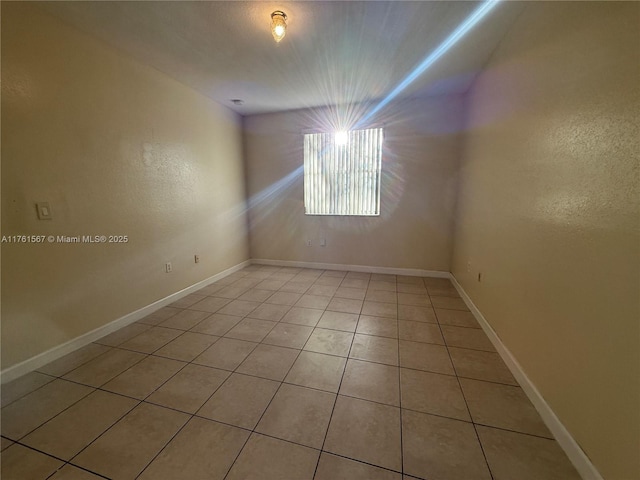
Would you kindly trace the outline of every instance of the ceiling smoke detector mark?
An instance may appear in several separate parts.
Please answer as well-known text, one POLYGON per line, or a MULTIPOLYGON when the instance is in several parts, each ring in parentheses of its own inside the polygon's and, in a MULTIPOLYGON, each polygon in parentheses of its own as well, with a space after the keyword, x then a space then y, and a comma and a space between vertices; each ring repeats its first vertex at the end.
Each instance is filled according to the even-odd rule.
POLYGON ((244 100, 236 98, 230 100, 233 104, 237 106, 241 106, 245 104, 244 100))

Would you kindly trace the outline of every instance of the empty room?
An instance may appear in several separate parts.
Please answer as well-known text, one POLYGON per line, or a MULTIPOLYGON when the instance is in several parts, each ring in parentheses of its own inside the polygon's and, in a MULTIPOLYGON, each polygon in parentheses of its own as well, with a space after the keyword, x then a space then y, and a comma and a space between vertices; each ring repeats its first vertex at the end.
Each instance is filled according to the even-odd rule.
POLYGON ((1 430, 0 477, 4 480, 639 480, 640 472, 640 2, 590 1, 1 1, 1 430))

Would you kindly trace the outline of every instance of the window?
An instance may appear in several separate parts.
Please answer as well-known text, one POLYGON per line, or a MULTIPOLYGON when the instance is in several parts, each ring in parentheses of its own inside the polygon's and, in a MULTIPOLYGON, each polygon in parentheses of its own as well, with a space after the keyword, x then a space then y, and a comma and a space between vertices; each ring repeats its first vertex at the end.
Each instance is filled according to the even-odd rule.
POLYGON ((380 186, 383 133, 383 128, 368 129, 334 133, 316 133, 304 135, 304 193, 305 213, 309 215, 330 215, 375 216, 380 215, 380 186))

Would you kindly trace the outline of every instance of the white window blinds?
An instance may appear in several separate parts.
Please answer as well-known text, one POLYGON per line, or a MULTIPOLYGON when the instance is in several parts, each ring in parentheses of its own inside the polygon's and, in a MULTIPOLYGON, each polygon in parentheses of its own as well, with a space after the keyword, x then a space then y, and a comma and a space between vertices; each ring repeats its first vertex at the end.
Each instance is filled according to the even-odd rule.
POLYGON ((357 130, 339 134, 329 133, 304 134, 304 191, 305 213, 309 215, 331 215, 376 216, 380 214, 380 182, 382 159, 383 128, 357 130))

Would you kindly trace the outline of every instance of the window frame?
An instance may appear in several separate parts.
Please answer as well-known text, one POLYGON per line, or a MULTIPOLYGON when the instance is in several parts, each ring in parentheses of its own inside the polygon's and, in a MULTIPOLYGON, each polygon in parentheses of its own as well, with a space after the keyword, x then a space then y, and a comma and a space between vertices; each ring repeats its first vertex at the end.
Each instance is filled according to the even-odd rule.
POLYGON ((360 128, 347 131, 350 137, 348 143, 343 146, 330 143, 326 138, 335 136, 335 131, 330 132, 315 130, 303 131, 303 194, 304 214, 310 216, 379 217, 381 213, 382 181, 385 132, 385 125, 370 125, 365 128, 360 128), (350 196, 342 206, 331 208, 340 198, 338 192, 334 192, 329 195, 336 195, 336 199, 330 198, 323 211, 318 207, 317 202, 327 201, 326 192, 324 199, 317 200, 315 205, 309 197, 318 191, 309 191, 309 183, 312 176, 320 178, 322 183, 328 184, 330 188, 337 190, 346 188, 348 182, 351 188, 357 188, 361 189, 359 196, 350 196), (359 171, 354 167, 353 150, 347 154, 338 150, 345 149, 354 141, 359 139, 352 136, 354 132, 363 132, 376 130, 374 140, 375 144, 366 147, 361 144, 360 148, 354 153, 360 154, 360 158, 367 153, 362 149, 369 149, 370 154, 376 156, 359 171), (317 171, 309 172, 310 169, 317 168, 320 161, 317 154, 314 158, 308 158, 308 150, 313 147, 307 145, 307 138, 312 135, 320 136, 314 145, 317 150, 319 142, 324 149, 331 144, 332 156, 330 161, 338 162, 338 166, 334 163, 333 172, 323 174, 317 171), (368 186, 368 190, 364 191, 367 173, 367 168, 371 169, 368 175, 373 175, 373 185, 368 186), (367 203, 359 208, 347 207, 353 201, 362 202, 363 198, 367 203), (342 188, 335 182, 335 178, 342 174, 344 181, 342 188), (373 210, 366 211, 363 206, 374 206, 373 210), (351 212, 344 212, 345 208, 350 208, 351 212))

